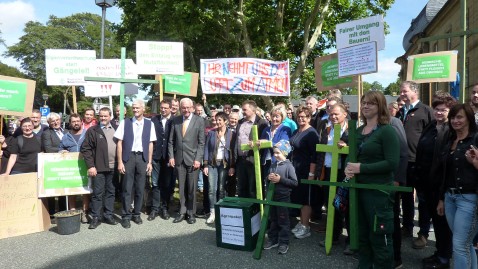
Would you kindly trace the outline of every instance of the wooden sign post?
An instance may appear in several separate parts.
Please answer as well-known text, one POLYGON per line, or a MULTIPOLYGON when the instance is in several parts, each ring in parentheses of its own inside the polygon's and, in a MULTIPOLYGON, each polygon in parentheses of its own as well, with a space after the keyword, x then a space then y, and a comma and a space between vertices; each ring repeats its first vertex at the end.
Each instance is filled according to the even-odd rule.
MULTIPOLYGON (((249 150, 253 150, 254 156, 255 179, 256 185, 256 198, 259 200, 263 200, 262 191, 262 187, 261 168, 259 150, 266 148, 272 148, 272 141, 262 142, 261 141, 260 146, 256 145, 259 140, 258 135, 258 130, 257 125, 253 125, 251 130, 253 139, 253 147, 247 144, 242 144, 240 149, 244 151, 249 150)), ((261 215, 263 215, 263 208, 262 204, 260 205, 261 211, 261 215)))

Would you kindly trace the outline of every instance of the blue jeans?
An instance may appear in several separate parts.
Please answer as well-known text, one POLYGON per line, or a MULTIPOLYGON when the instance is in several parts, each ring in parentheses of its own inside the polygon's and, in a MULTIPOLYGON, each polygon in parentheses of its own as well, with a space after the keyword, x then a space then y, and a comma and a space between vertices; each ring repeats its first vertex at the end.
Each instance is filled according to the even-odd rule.
POLYGON ((209 196, 210 206, 212 210, 217 201, 217 196, 218 184, 219 186, 219 199, 225 198, 225 185, 227 174, 227 170, 222 162, 214 165, 208 165, 209 192, 209 196))
POLYGON ((205 188, 204 187, 204 182, 202 169, 199 173, 198 180, 198 185, 197 183, 198 189, 198 190, 201 189, 205 188))
POLYGON ((454 268, 468 268, 477 269, 477 258, 472 243, 477 231, 477 208, 478 194, 452 194, 446 191, 445 196, 445 212, 447 221, 453 235, 453 254, 454 268))

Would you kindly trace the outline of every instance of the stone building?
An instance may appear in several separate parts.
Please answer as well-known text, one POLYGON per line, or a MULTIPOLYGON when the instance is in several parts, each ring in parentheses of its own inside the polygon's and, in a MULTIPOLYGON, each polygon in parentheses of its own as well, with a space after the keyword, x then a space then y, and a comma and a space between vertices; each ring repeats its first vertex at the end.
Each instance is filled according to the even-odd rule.
MULTIPOLYGON (((458 33, 463 31, 462 26, 462 21, 463 15, 461 8, 460 1, 466 1, 466 22, 468 33, 466 43, 465 72, 466 77, 465 86, 466 97, 468 97, 468 89, 473 85, 478 83, 478 1, 474 0, 430 0, 416 18, 412 20, 410 27, 404 36, 403 43, 405 54, 397 58, 395 62, 401 66, 401 70, 399 76, 402 81, 406 80, 407 68, 407 60, 408 56, 417 54, 441 51, 455 50, 459 51, 460 41, 460 37, 458 33), (424 38, 433 39, 423 42, 424 38), (446 36, 451 34, 456 36, 446 36)), ((420 99, 426 103, 430 103, 430 97, 437 90, 450 91, 451 87, 450 83, 444 82, 439 83, 423 83, 421 86, 421 94, 420 99)), ((461 84, 463 81, 463 71, 459 64, 457 70, 460 75, 461 84)), ((459 52, 458 57, 458 62, 460 62, 461 56, 459 52)))

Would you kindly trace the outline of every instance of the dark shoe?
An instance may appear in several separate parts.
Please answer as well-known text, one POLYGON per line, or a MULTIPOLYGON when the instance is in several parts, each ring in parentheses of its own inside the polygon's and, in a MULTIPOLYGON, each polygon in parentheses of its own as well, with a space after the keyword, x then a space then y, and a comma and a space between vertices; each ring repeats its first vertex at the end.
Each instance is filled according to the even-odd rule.
POLYGON ((447 263, 441 263, 440 261, 436 261, 438 262, 430 263, 425 264, 423 268, 426 269, 446 269, 450 268, 450 266, 449 262, 447 263))
POLYGON ((132 219, 132 221, 139 225, 141 225, 143 222, 140 216, 133 216, 132 219))
POLYGON ((122 219, 121 222, 122 227, 126 229, 131 227, 130 220, 128 219, 122 219))
POLYGON ((203 218, 206 217, 207 213, 204 209, 199 209, 201 210, 197 210, 197 213, 196 211, 195 216, 199 218, 203 218))
POLYGON ((147 219, 149 221, 151 221, 155 219, 158 215, 158 214, 157 212, 153 210, 149 215, 147 219))
POLYGON ((90 224, 88 228, 89 229, 95 229, 102 223, 99 220, 99 218, 95 217, 91 219, 90 224))
POLYGON ((439 259, 436 253, 434 253, 434 254, 430 256, 423 259, 422 260, 422 261, 424 264, 433 263, 439 262, 439 259))
POLYGON ((193 224, 196 223, 196 220, 194 216, 189 216, 187 220, 188 225, 189 224, 193 224))
POLYGON ((263 249, 267 250, 278 247, 279 245, 279 243, 278 242, 274 242, 273 240, 268 239, 264 244, 263 249))
POLYGON ((163 209, 161 214, 161 218, 165 220, 169 220, 170 218, 170 216, 167 209, 163 209))
POLYGON ((184 219, 185 221, 185 214, 181 214, 177 216, 173 221, 173 223, 178 223, 183 221, 184 219))
POLYGON ((105 223, 111 225, 117 225, 117 222, 114 217, 110 216, 112 217, 105 217, 103 221, 105 223))
POLYGON ((420 234, 419 234, 417 238, 414 240, 412 244, 412 248, 417 249, 424 249, 427 245, 427 238, 424 236, 420 234))

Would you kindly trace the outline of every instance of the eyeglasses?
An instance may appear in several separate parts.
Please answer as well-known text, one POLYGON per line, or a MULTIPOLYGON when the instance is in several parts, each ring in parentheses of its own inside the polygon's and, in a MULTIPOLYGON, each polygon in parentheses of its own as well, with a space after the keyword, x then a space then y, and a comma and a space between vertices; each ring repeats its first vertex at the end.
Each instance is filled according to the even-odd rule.
POLYGON ((449 109, 434 109, 435 112, 438 113, 444 114, 449 112, 449 109))
POLYGON ((372 102, 362 101, 361 104, 361 106, 373 106, 378 104, 376 102, 372 102))
POLYGON ((309 118, 309 116, 298 116, 299 119, 304 119, 309 118))

